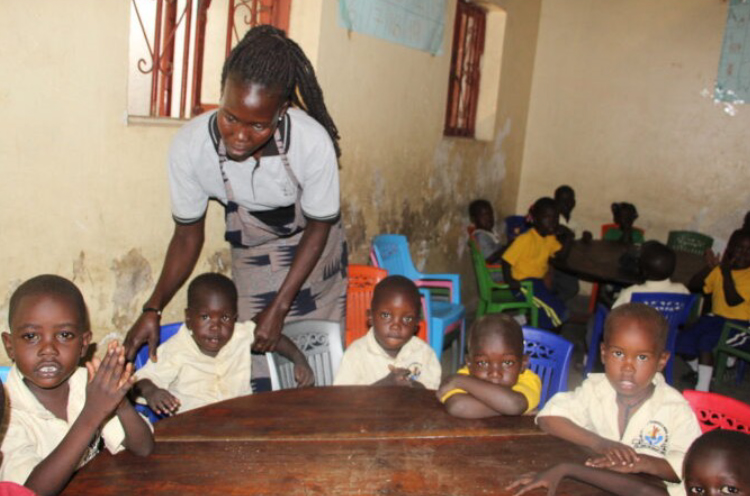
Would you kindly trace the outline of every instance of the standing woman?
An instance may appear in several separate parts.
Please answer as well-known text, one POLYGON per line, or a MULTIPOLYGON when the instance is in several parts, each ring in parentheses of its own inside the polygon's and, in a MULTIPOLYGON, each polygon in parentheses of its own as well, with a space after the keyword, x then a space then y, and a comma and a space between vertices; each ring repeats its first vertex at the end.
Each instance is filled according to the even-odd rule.
POLYGON ((155 361, 161 312, 192 272, 204 243, 205 215, 209 199, 216 199, 225 206, 226 222, 225 239, 231 244, 233 278, 239 289, 239 320, 256 320, 254 351, 265 352, 274 350, 285 321, 314 318, 344 322, 347 252, 341 221, 338 164, 338 131, 326 108, 312 65, 299 46, 280 30, 267 24, 251 29, 227 57, 221 76, 222 95, 219 110, 193 119, 176 134, 169 154, 169 177, 174 230, 157 285, 143 307, 143 311, 127 335, 125 346, 131 360, 140 345, 148 341, 151 357, 155 361))

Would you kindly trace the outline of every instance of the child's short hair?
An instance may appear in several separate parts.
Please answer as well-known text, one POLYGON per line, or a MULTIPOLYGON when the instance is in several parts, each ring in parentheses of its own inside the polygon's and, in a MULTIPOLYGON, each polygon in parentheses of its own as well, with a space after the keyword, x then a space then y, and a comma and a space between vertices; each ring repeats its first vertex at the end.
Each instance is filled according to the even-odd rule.
POLYGON ((620 216, 630 214, 630 217, 634 220, 638 218, 638 213, 636 208, 634 204, 626 202, 616 202, 611 204, 611 210, 614 218, 617 223, 621 222, 620 221, 620 216))
POLYGON ((238 295, 237 289, 233 281, 224 275, 217 273, 205 273, 198 276, 191 281, 188 287, 187 294, 187 305, 189 309, 194 305, 199 295, 207 291, 221 293, 230 301, 234 302, 235 306, 237 305, 238 295))
POLYGON ((380 301, 394 293, 400 293, 409 297, 412 301, 414 306, 418 312, 421 307, 421 300, 418 288, 412 280, 400 275, 393 275, 385 278, 377 284, 374 290, 371 306, 374 308, 380 301))
POLYGON ((745 433, 733 430, 720 429, 716 429, 703 434, 692 443, 685 457, 684 463, 685 469, 695 459, 699 457, 713 454, 713 452, 720 451, 728 453, 730 458, 738 461, 743 460, 750 460, 750 436, 745 433))
POLYGON ((647 241, 642 246, 639 261, 639 265, 643 274, 647 280, 663 280, 668 279, 673 275, 676 265, 676 254, 671 248, 657 241, 647 241))
POLYGON ((37 295, 53 295, 68 299, 79 314, 79 322, 83 331, 90 331, 90 324, 88 311, 82 294, 79 289, 74 283, 63 277, 51 274, 44 274, 32 278, 21 284, 14 292, 10 298, 8 316, 8 320, 9 326, 12 326, 12 321, 21 302, 25 297, 37 295))
POLYGON ((512 317, 506 314, 490 314, 482 317, 474 322, 470 330, 468 345, 469 354, 477 350, 474 349, 481 337, 491 335, 495 335, 501 338, 505 344, 512 349, 513 353, 519 356, 523 355, 524 348, 523 335, 522 329, 519 323, 512 317))
POLYGON ((546 211, 551 210, 557 211, 557 205, 553 199, 549 197, 543 197, 536 200, 530 209, 532 217, 535 218, 542 214, 542 212, 546 211))
POLYGON ((575 195, 574 189, 571 186, 567 185, 562 185, 555 189, 554 194, 554 199, 558 200, 558 199, 564 195, 575 195))
POLYGON ((647 330, 655 336, 658 348, 657 352, 663 352, 666 346, 668 331, 668 324, 664 316, 654 308, 642 303, 627 303, 612 310, 605 321, 603 338, 603 342, 607 343, 619 322, 628 319, 633 319, 638 321, 643 328, 647 330))
POLYGON ((480 214, 483 209, 488 209, 492 210, 492 205, 488 200, 484 199, 476 199, 470 203, 469 208, 469 217, 473 220, 477 218, 480 214))

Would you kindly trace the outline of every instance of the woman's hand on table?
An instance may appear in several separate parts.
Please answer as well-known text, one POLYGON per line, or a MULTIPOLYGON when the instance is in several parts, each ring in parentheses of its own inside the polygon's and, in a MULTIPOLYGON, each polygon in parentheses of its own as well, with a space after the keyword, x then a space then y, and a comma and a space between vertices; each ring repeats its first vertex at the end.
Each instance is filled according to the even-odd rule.
POLYGON ((256 315, 252 320, 257 324, 254 332, 255 338, 252 347, 253 351, 261 353, 275 351, 282 332, 286 312, 279 310, 273 306, 269 306, 256 315))
POLYGON ((138 351, 143 344, 148 344, 149 348, 149 358, 156 363, 157 359, 157 348, 159 343, 160 317, 156 312, 147 311, 142 313, 133 325, 128 332, 123 344, 125 349, 125 355, 128 361, 133 361, 138 351))
POLYGON ((299 388, 309 387, 314 385, 315 379, 314 373, 305 359, 302 363, 295 363, 294 368, 294 375, 297 386, 299 388))

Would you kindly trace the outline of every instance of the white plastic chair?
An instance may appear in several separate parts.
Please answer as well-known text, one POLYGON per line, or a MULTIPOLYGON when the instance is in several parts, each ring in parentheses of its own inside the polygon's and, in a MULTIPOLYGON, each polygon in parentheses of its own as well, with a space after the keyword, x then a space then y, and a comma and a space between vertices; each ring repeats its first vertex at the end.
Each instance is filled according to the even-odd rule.
MULTIPOLYGON (((315 375, 315 386, 329 386, 333 384, 333 380, 343 357, 343 349, 339 322, 320 320, 303 320, 285 324, 283 334, 293 341, 306 357, 315 375)), ((275 352, 266 354, 268 360, 272 390, 296 388, 293 363, 284 357, 275 352)))

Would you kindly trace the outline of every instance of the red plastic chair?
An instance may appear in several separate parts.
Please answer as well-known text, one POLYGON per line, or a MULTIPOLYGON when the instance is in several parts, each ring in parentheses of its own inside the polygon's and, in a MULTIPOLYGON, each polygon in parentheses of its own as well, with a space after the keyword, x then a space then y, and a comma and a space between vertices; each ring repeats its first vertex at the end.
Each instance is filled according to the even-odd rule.
POLYGON ((733 398, 714 393, 691 390, 684 390, 683 395, 690 404, 700 424, 703 433, 716 429, 723 429, 734 430, 750 434, 750 405, 733 398))

